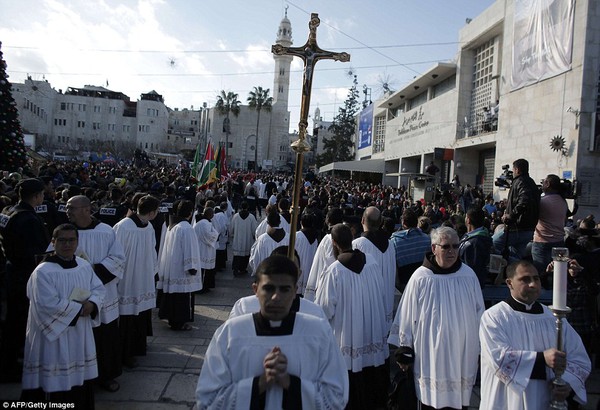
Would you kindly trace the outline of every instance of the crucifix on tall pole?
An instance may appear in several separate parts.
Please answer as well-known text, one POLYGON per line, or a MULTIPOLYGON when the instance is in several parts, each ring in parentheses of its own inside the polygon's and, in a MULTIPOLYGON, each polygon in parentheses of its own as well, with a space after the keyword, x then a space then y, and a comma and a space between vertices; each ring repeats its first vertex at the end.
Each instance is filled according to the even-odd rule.
POLYGON ((296 160, 295 167, 290 232, 290 237, 288 251, 288 257, 293 260, 294 256, 295 242, 298 221, 300 209, 299 205, 300 191, 302 188, 302 171, 304 154, 310 150, 310 145, 306 140, 306 132, 308 124, 308 116, 310 105, 312 83, 315 65, 320 60, 328 59, 337 61, 346 62, 350 61, 350 55, 345 52, 337 53, 321 49, 317 44, 316 33, 320 20, 317 13, 312 13, 309 25, 309 34, 307 42, 302 47, 286 47, 279 44, 272 45, 272 53, 276 55, 288 55, 299 57, 303 60, 304 66, 300 121, 299 122, 299 139, 292 143, 291 148, 296 152, 296 160))

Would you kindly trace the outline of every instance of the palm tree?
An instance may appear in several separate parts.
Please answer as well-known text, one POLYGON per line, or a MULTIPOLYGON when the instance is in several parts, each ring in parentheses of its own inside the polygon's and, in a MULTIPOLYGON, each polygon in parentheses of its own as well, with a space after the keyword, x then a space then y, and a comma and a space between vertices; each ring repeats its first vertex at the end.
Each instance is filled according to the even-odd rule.
MULTIPOLYGON (((240 102, 238 99, 238 94, 231 91, 225 92, 223 89, 217 97, 217 101, 215 107, 218 113, 225 116, 223 124, 223 130, 226 135, 225 148, 226 146, 226 153, 229 154, 229 148, 228 141, 230 133, 231 133, 230 126, 229 114, 232 113, 237 117, 240 112, 240 102)), ((229 158, 227 158, 227 159, 229 163, 229 158)))
POLYGON ((254 163, 255 173, 258 169, 258 147, 259 143, 258 138, 258 134, 261 110, 264 109, 270 113, 273 101, 273 97, 269 97, 270 89, 264 89, 259 86, 254 88, 254 90, 250 92, 247 101, 250 108, 258 110, 257 111, 256 140, 255 154, 254 163))

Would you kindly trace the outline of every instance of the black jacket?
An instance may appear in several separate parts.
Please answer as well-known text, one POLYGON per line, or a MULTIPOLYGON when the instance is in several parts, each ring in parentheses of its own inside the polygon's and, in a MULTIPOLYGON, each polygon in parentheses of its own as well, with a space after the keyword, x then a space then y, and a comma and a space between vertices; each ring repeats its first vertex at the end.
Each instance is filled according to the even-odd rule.
POLYGON ((540 191, 532 178, 527 174, 523 174, 518 176, 513 180, 511 188, 508 195, 507 207, 505 212, 509 217, 508 225, 509 229, 528 230, 534 230, 538 221, 539 213, 540 191))

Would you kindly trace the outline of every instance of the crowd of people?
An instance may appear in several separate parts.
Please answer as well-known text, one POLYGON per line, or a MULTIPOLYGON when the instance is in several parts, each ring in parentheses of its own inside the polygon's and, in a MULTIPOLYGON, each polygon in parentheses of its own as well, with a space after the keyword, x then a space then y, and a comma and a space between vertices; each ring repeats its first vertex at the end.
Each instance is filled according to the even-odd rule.
POLYGON ((292 177, 286 174, 235 172, 224 182, 199 187, 186 165, 152 167, 140 164, 125 166, 74 162, 54 163, 3 175, 0 185, 2 257, 0 373, 3 381, 22 381, 24 399, 74 402, 86 409, 93 405, 94 384, 110 392, 118 391, 122 367, 136 367, 136 357, 146 354, 146 337, 152 334, 152 308, 174 332, 191 331, 197 295, 208 292, 216 286, 215 278, 230 262, 234 276, 254 275, 254 294, 237 302, 228 321, 213 335, 199 379, 196 398, 200 409, 244 403, 253 408, 333 408, 366 409, 392 408, 459 409, 468 407, 480 364, 481 370, 482 409, 547 408, 551 398, 567 399, 571 409, 586 401, 585 384, 598 334, 598 309, 600 237, 593 215, 573 221, 557 175, 546 176, 541 191, 528 174, 528 162, 521 158, 513 163, 514 178, 506 199, 498 201, 478 187, 462 186, 457 176, 429 202, 411 197, 408 189, 306 174, 301 184, 298 231, 290 233, 292 177), (567 301, 572 310, 565 332, 565 353, 557 350, 552 312, 537 301, 543 288, 552 287, 552 247, 569 247, 570 254, 567 301), (414 397, 388 395, 390 368, 396 362, 414 397), (510 293, 505 301, 488 308, 481 289, 503 283, 510 293), (489 271, 491 254, 505 259, 505 275, 489 271), (285 258, 291 235, 295 236, 295 260, 285 258), (550 387, 556 372, 561 373, 567 386, 550 387))

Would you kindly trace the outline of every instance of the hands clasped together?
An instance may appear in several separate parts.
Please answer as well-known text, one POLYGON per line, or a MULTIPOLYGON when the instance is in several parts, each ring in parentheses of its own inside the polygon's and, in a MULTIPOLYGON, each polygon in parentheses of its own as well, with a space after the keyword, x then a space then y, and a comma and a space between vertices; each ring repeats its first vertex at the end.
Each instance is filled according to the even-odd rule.
POLYGON ((260 376, 259 383, 259 390, 261 394, 269 388, 277 384, 279 385, 284 389, 288 389, 290 384, 290 376, 287 370, 287 363, 288 365, 287 357, 283 354, 278 346, 275 346, 265 357, 263 361, 264 373, 260 376))

